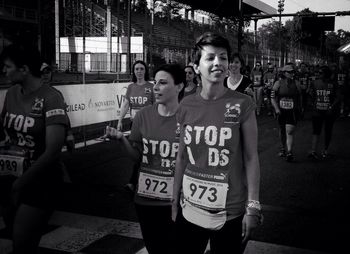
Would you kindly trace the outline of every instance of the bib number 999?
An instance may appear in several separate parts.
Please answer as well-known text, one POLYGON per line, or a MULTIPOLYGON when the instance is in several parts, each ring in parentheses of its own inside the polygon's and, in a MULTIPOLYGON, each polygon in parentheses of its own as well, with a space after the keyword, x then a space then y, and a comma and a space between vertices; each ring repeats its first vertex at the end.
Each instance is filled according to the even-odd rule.
POLYGON ((5 171, 11 171, 16 172, 17 170, 17 166, 18 166, 16 161, 9 160, 5 159, 0 159, 0 171, 4 172, 5 171))

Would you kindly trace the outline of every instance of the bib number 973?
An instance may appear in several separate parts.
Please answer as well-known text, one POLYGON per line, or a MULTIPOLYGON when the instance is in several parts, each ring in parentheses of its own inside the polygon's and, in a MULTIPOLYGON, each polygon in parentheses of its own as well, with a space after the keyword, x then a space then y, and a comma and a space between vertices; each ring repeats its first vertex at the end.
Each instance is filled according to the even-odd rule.
POLYGON ((207 209, 215 210, 220 209, 224 209, 226 205, 226 200, 228 188, 228 182, 221 182, 213 180, 207 180, 194 178, 185 174, 183 180, 183 192, 185 199, 192 203, 207 209))
POLYGON ((218 190, 214 187, 208 187, 204 185, 192 183, 188 186, 190 187, 191 194, 190 194, 193 199, 195 197, 201 200, 204 198, 205 198, 210 202, 214 202, 218 199, 217 194, 218 190))

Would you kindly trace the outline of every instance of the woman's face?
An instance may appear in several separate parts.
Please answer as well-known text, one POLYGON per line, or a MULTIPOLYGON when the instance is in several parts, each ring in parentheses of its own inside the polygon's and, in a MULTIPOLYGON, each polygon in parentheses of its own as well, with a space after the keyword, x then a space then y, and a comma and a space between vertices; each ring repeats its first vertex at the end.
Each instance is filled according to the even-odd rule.
POLYGON ((201 57, 199 63, 197 67, 199 74, 200 72, 202 83, 205 84, 207 80, 210 83, 214 83, 223 82, 223 81, 227 74, 228 68, 228 56, 226 48, 220 48, 209 45, 202 47, 201 53, 201 57))
POLYGON ((193 82, 195 75, 195 74, 192 68, 188 67, 186 68, 184 69, 186 70, 184 70, 186 74, 186 82, 193 82))
POLYGON ((18 68, 13 61, 9 59, 5 59, 4 62, 3 72, 5 72, 6 76, 12 84, 21 83, 23 80, 24 76, 23 72, 23 68, 18 68))
POLYGON ((240 73, 240 70, 242 66, 240 61, 238 57, 234 57, 234 58, 232 62, 232 63, 229 64, 229 68, 230 72, 236 74, 240 73))
POLYGON ((139 63, 137 63, 134 67, 134 73, 137 79, 144 79, 146 70, 145 71, 145 66, 143 64, 139 63))
POLYGON ((170 73, 163 71, 158 71, 155 76, 155 84, 153 88, 154 94, 155 99, 157 103, 164 104, 173 100, 178 100, 179 85, 175 85, 174 79, 170 73))

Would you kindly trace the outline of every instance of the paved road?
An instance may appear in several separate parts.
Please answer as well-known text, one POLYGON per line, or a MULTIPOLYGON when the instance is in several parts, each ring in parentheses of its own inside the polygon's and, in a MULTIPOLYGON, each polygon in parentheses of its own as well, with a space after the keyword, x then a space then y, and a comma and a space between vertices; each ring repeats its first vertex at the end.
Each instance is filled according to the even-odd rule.
MULTIPOLYGON (((333 142, 330 151, 335 157, 321 161, 314 161, 307 158, 307 154, 311 141, 311 124, 308 116, 299 124, 296 136, 295 149, 296 161, 292 163, 286 162, 277 156, 279 146, 277 124, 271 117, 262 116, 258 117, 259 132, 259 151, 261 166, 261 199, 264 211, 264 224, 254 233, 253 238, 246 249, 246 253, 314 253, 318 252, 333 253, 343 253, 342 249, 346 247, 350 223, 348 214, 350 187, 350 122, 349 118, 339 119, 335 126, 333 142)), ((71 183, 67 183, 57 210, 50 222, 50 227, 41 242, 41 253, 145 253, 137 219, 130 194, 123 188, 130 176, 132 164, 119 142, 113 141, 100 143, 79 149, 72 155, 65 153, 63 157, 71 183)), ((7 253, 9 241, 0 239, 0 253, 7 253)))

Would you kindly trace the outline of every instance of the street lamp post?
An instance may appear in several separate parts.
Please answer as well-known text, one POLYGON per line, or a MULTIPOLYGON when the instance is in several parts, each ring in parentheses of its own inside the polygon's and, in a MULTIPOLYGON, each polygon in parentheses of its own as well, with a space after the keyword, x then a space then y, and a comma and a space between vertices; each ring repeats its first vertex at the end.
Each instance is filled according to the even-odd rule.
POLYGON ((282 49, 281 32, 282 24, 281 19, 281 15, 284 10, 284 1, 286 0, 278 0, 278 5, 279 21, 279 48, 280 54, 279 61, 279 65, 281 68, 282 60, 282 49))

